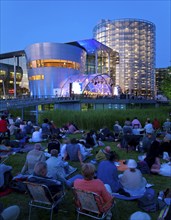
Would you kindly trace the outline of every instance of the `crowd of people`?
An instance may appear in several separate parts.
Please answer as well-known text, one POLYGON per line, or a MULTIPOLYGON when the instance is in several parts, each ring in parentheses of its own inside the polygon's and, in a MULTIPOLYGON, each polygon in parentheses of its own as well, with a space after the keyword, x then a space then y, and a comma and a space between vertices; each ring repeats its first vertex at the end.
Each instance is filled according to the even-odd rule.
MULTIPOLYGON (((82 190, 95 192, 100 195, 108 210, 113 202, 113 193, 118 193, 127 197, 143 195, 146 189, 147 181, 144 177, 139 162, 131 158, 124 162, 128 167, 120 175, 116 164, 120 159, 118 154, 109 145, 104 144, 106 141, 111 142, 118 142, 118 147, 127 149, 132 146, 134 150, 144 154, 140 162, 146 163, 150 174, 161 174, 161 160, 164 154, 166 162, 171 161, 171 123, 168 118, 161 127, 156 117, 152 123, 148 117, 144 126, 143 126, 136 116, 133 120, 126 118, 123 128, 116 120, 111 131, 107 126, 103 126, 99 131, 91 130, 87 132, 80 130, 76 124, 69 122, 60 128, 57 127, 54 122, 46 118, 40 126, 35 125, 30 121, 23 121, 18 116, 15 120, 12 116, 7 119, 1 115, 0 126, 1 142, 6 137, 12 143, 17 140, 18 147, 23 148, 27 142, 34 144, 34 148, 27 153, 25 162, 21 170, 21 174, 27 177, 28 181, 32 182, 41 183, 47 185, 51 191, 52 195, 64 189, 68 190, 74 187, 82 190), (77 162, 81 169, 82 173, 75 175, 71 178, 68 178, 69 174, 72 174, 78 169, 70 165, 72 161, 77 162), (86 162, 88 158, 92 159, 92 155, 96 163, 86 162), (81 134, 81 138, 77 140, 73 134, 81 134), (10 140, 13 135, 14 140, 10 140)), ((19 215, 20 210, 16 206, 10 208, 15 210, 15 216, 19 215)), ((112 219, 112 214, 110 211, 105 219, 112 219)), ((139 213, 135 213, 129 218, 133 220, 139 213)), ((1 215, 4 219, 9 219, 2 216, 6 213, 2 210, 1 215)))

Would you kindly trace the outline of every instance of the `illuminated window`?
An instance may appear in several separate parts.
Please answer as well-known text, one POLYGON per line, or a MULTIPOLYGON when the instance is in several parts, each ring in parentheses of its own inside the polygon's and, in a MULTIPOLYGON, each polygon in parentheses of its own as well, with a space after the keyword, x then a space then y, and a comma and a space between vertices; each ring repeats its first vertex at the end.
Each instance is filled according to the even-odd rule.
POLYGON ((66 60, 60 60, 52 59, 49 59, 45 60, 35 60, 28 63, 28 68, 34 68, 47 67, 51 67, 66 68, 70 68, 79 70, 80 69, 80 65, 79 63, 66 60))
POLYGON ((33 75, 35 76, 31 76, 30 75, 29 80, 44 80, 44 75, 33 75))
POLYGON ((6 75, 6 71, 2 70, 0 70, 0 76, 5 76, 6 75))

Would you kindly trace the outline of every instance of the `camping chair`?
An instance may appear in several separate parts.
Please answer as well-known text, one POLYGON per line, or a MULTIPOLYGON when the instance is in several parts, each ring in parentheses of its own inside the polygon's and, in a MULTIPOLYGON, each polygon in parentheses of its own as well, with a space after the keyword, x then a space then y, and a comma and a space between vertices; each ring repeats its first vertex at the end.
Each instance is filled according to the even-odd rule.
POLYGON ((83 215, 96 219, 104 219, 111 210, 115 205, 114 198, 113 201, 112 205, 107 211, 103 211, 103 210, 108 203, 104 205, 103 203, 102 205, 102 200, 100 196, 97 194, 93 192, 89 192, 73 188, 73 192, 74 196, 75 205, 77 213, 77 220, 79 220, 79 216, 82 215, 83 215))
POLYGON ((61 191, 56 194, 53 197, 49 189, 46 185, 42 184, 35 183, 29 182, 23 182, 26 184, 28 193, 29 193, 31 199, 29 202, 29 220, 30 220, 31 216, 32 207, 40 208, 50 210, 51 214, 50 215, 50 220, 52 220, 53 210, 62 200, 65 194, 64 191, 61 191))

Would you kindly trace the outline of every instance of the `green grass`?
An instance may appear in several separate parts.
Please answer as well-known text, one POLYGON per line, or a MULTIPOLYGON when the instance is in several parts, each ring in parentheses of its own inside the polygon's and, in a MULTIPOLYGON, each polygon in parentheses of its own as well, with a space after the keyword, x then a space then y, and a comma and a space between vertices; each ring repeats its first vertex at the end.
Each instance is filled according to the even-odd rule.
MULTIPOLYGON (((15 204, 19 205, 21 209, 21 213, 19 219, 24 220, 28 218, 28 206, 29 198, 27 194, 22 194, 14 192, 2 198, 1 199, 5 207, 11 205, 15 204)), ((61 204, 59 208, 59 213, 53 215, 53 219, 66 220, 75 220, 76 218, 75 212, 72 192, 70 190, 66 192, 65 200, 61 204)), ((125 201, 116 199, 119 218, 118 220, 128 220, 129 216, 135 211, 140 210, 137 205, 137 201, 125 201)), ((148 182, 154 184, 154 188, 156 193, 169 187, 171 183, 171 178, 155 175, 144 175, 148 182)), ((12 172, 14 176, 15 175, 20 172, 23 165, 25 161, 26 153, 22 154, 17 153, 19 154, 11 155, 6 162, 7 165, 11 165, 13 168, 12 172)), ((127 152, 116 147, 116 143, 110 142, 105 142, 105 145, 110 145, 119 155, 121 159, 127 159, 132 158, 137 160, 138 152, 127 152)), ((39 209, 33 209, 31 220, 45 220, 49 219, 49 212, 45 210, 39 209)), ((156 220, 159 214, 159 211, 155 213, 150 213, 151 219, 156 220)), ((72 162, 71 165, 78 168, 78 174, 81 170, 80 164, 76 162, 72 162)), ((100 147, 93 149, 93 153, 100 149, 100 147)), ((90 219, 85 217, 81 217, 80 220, 83 219, 90 219)), ((87 162, 93 158, 92 156, 87 162)), ((77 133, 77 139, 79 136, 77 133)))

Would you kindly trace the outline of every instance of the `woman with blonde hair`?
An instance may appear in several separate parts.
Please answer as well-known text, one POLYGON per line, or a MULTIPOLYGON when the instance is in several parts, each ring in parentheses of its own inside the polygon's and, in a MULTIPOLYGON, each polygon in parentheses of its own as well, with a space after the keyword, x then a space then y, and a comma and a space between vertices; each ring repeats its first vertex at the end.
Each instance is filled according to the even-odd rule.
POLYGON ((105 209, 108 210, 111 206, 113 201, 113 197, 111 195, 106 189, 104 183, 99 179, 95 179, 94 177, 95 173, 95 169, 96 170, 94 165, 90 163, 86 163, 82 165, 82 172, 84 179, 76 179, 74 182, 74 188, 86 191, 93 192, 101 196, 101 198, 104 204, 104 207, 106 203, 106 205, 105 209))

